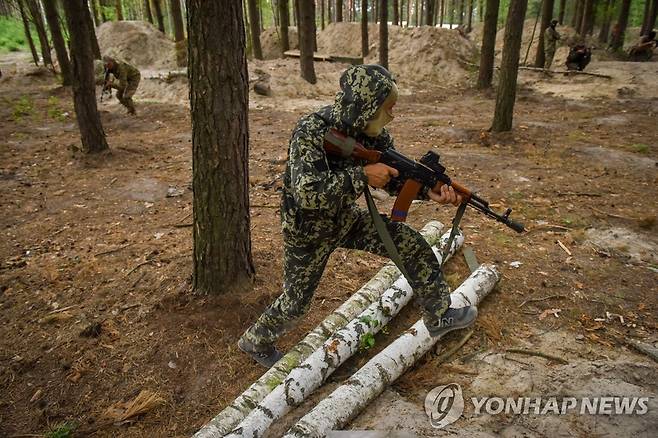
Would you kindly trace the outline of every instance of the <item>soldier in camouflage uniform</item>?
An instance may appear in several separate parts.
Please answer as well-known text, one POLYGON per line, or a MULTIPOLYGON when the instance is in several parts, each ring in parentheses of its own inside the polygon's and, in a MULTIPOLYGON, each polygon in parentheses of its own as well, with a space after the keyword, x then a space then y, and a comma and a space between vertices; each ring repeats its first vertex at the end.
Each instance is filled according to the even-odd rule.
POLYGON ((544 50, 545 58, 544 69, 549 70, 552 64, 556 49, 556 44, 561 38, 560 34, 557 32, 556 27, 559 21, 555 20, 552 20, 549 26, 545 31, 544 38, 544 50))
MULTIPOLYGON (((394 147, 392 136, 382 127, 393 119, 392 109, 398 94, 394 79, 386 69, 377 65, 351 66, 340 78, 341 89, 334 103, 300 119, 290 141, 280 210, 284 243, 284 291, 240 338, 238 346, 262 365, 270 367, 283 356, 274 346, 276 339, 293 327, 307 311, 330 255, 338 247, 363 250, 383 256, 388 255, 368 211, 357 207, 356 201, 368 185, 383 188, 392 195, 397 195, 403 183, 396 170, 382 163, 364 165, 351 159, 326 154, 323 147, 324 136, 331 127, 354 138, 366 147, 381 150, 394 147)), ((478 311, 473 307, 450 309, 449 289, 443 278, 439 263, 429 245, 418 232, 405 223, 395 222, 382 215, 410 278, 416 301, 423 309, 423 318, 432 335, 440 335, 450 330, 465 327, 475 320, 478 311)), ((442 186, 440 192, 424 188, 418 197, 458 205, 462 200, 451 187, 442 186)))
POLYGON ((141 77, 139 70, 133 66, 123 61, 118 61, 113 58, 105 55, 103 59, 104 66, 114 77, 118 82, 118 84, 113 81, 110 87, 117 89, 116 97, 127 109, 129 114, 136 115, 135 106, 132 97, 135 93, 139 84, 141 77))

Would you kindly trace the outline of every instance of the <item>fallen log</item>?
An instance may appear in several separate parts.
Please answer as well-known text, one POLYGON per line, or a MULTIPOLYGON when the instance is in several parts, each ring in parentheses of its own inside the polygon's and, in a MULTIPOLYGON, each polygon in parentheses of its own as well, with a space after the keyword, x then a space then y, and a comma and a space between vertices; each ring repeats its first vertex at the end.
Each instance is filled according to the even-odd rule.
MULTIPOLYGON (((385 388, 398 378, 421 357, 432 348, 439 338, 431 338, 422 320, 420 320, 365 365, 303 417, 283 436, 287 438, 325 437, 328 431, 341 429, 384 391, 385 388)), ((471 304, 477 305, 492 290, 501 276, 493 265, 482 265, 451 295, 455 308, 471 304)))
MULTIPOLYGON (((246 436, 255 438, 263 435, 272 423, 283 416, 300 403, 317 388, 343 363, 362 348, 364 341, 370 338, 389 322, 413 297, 412 290, 405 277, 400 277, 381 297, 343 328, 337 331, 319 348, 289 373, 285 380, 261 401, 238 426, 225 437, 236 438, 246 436)), ((465 297, 460 290, 450 295, 454 302, 461 302, 465 297)), ((441 252, 433 247, 439 263, 441 260, 441 252)), ((459 234, 460 246, 463 242, 463 235, 459 234)))
MULTIPOLYGON (((402 275, 393 263, 389 262, 368 282, 331 314, 283 357, 280 361, 266 372, 244 392, 194 435, 195 438, 202 438, 221 437, 232 430, 268 394, 286 377, 291 370, 318 348, 333 333, 344 326, 376 300, 402 275)), ((444 225, 437 221, 430 221, 420 232, 430 245, 438 244, 442 249, 447 242, 449 234, 440 235, 444 225)), ((452 246, 453 250, 452 255, 460 247, 464 237, 459 241, 454 242, 452 246)))
POLYGON ((612 76, 596 73, 573 70, 558 71, 556 70, 549 70, 537 67, 519 66, 518 69, 521 70, 544 72, 558 74, 563 74, 568 75, 573 74, 586 75, 595 77, 599 77, 608 79, 612 79, 612 76))

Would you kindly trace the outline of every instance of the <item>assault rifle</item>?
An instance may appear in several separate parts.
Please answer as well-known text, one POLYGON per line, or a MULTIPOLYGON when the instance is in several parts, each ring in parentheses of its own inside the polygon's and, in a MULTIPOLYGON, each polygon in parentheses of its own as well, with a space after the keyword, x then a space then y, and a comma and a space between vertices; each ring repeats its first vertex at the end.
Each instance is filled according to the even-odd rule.
POLYGON ((458 182, 451 179, 445 172, 445 167, 441 164, 439 155, 431 151, 427 152, 418 162, 408 158, 394 149, 389 149, 383 152, 366 148, 353 138, 349 137, 334 129, 330 129, 324 139, 324 148, 328 153, 363 160, 370 164, 377 163, 382 163, 397 169, 404 183, 394 205, 391 215, 392 221, 405 221, 411 204, 423 187, 436 189, 445 184, 453 187, 455 191, 461 195, 463 199, 462 208, 466 204, 488 217, 504 224, 519 233, 525 231, 524 225, 509 218, 511 207, 502 214, 497 213, 490 208, 488 202, 458 182))
POLYGON ((106 67, 104 70, 104 78, 103 85, 100 97, 100 102, 103 102, 103 98, 106 93, 108 93, 110 98, 112 95, 111 81, 109 79, 110 72, 106 67))

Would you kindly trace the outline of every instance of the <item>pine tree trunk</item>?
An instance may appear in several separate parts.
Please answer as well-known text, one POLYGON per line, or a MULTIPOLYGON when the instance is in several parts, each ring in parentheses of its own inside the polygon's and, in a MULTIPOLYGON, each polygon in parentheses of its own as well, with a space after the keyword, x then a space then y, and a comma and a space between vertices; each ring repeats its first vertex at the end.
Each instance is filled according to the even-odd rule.
POLYGON ((598 41, 602 44, 608 42, 608 37, 612 13, 611 0, 603 0, 605 1, 603 6, 602 21, 598 37, 598 41))
POLYGON ((299 34, 300 64, 302 78, 313 85, 317 82, 314 66, 313 56, 314 36, 314 6, 312 2, 301 0, 299 4, 300 19, 299 34))
POLYGON ((484 21, 483 36, 477 87, 483 89, 491 87, 493 75, 495 54, 495 44, 498 15, 500 0, 487 0, 484 21))
POLYGON ((585 0, 583 15, 578 32, 582 36, 587 35, 593 27, 594 19, 594 0, 585 0))
MULTIPOLYGON (((294 15, 295 25, 299 28, 300 22, 299 5, 300 0, 293 0, 293 11, 294 15)), ((298 38, 299 36, 299 30, 298 28, 298 38)))
POLYGON ((361 17, 361 29, 362 51, 362 55, 364 58, 368 55, 369 51, 368 21, 368 0, 361 0, 361 10, 362 8, 361 17))
POLYGON ((44 64, 53 67, 53 64, 51 54, 51 50, 45 26, 39 5, 36 0, 27 0, 27 5, 38 35, 40 43, 41 52, 44 64))
POLYGON ((23 0, 18 0, 17 2, 19 9, 24 28, 25 35, 29 45, 33 58, 34 63, 38 66, 39 60, 35 45, 30 31, 29 22, 24 9, 23 4, 23 0))
POLYGON ((393 13, 392 24, 395 25, 399 25, 400 18, 399 15, 399 4, 398 0, 393 0, 393 13))
POLYGON ((249 288, 255 275, 251 252, 248 180, 249 135, 248 126, 248 80, 242 7, 241 3, 230 0, 211 1, 203 0, 187 0, 188 20, 190 109, 192 117, 194 242, 193 259, 195 292, 206 294, 237 293, 249 288))
POLYGON ((558 19, 558 23, 561 25, 563 25, 564 21, 566 4, 566 0, 560 0, 559 7, 558 19))
POLYGON ((455 11, 454 4, 455 0, 450 0, 449 9, 449 28, 451 29, 453 28, 454 20, 454 9, 455 11))
MULTIPOLYGON (((86 28, 88 33, 87 38, 90 44, 93 56, 94 60, 95 59, 101 60, 101 56, 99 44, 96 36, 94 23, 89 8, 86 8, 85 13, 85 18, 87 22, 86 28)), ((85 0, 86 4, 87 0, 85 0)))
POLYGON ((467 24, 466 33, 470 33, 472 29, 472 19, 474 6, 473 4, 474 0, 469 0, 469 3, 467 24))
POLYGON ((144 0, 143 3, 143 7, 146 19, 149 23, 153 24, 154 22, 152 11, 151 12, 150 0, 144 0))
POLYGON ((406 27, 409 27, 411 22, 411 1, 413 0, 407 0, 407 5, 406 9, 407 21, 406 27))
POLYGON ((538 68, 543 68, 545 64, 544 41, 545 30, 549 27, 552 19, 552 15, 554 7, 554 0, 543 0, 542 5, 540 31, 538 38, 537 50, 535 59, 534 66, 538 68))
POLYGON ((334 0, 327 0, 327 21, 329 24, 335 21, 333 16, 334 10, 332 7, 332 1, 334 0))
POLYGON ((95 153, 107 150, 108 146, 96 104, 94 71, 93 66, 93 54, 89 40, 89 33, 94 30, 89 28, 90 14, 86 0, 68 0, 63 3, 70 36, 71 60, 73 76, 73 94, 76 117, 80 132, 83 151, 90 153, 95 153))
POLYGON ((655 25, 658 12, 658 0, 647 0, 647 6, 645 9, 645 16, 643 22, 643 26, 641 30, 641 35, 648 35, 648 33, 652 31, 655 25))
POLYGON ((343 0, 336 0, 336 22, 342 22, 343 20, 343 0))
POLYGON ((438 22, 440 27, 442 28, 444 23, 445 10, 445 6, 446 0, 441 0, 440 3, 440 8, 438 16, 438 22))
POLYGON ((478 20, 479 22, 483 22, 484 18, 484 0, 478 0, 478 20))
POLYGON ((121 0, 115 0, 115 7, 117 19, 118 21, 122 21, 124 20, 123 11, 121 0))
POLYGON ((464 8, 464 4, 465 0, 459 0, 459 25, 463 25, 464 23, 464 13, 465 9, 464 8))
POLYGON ((174 41, 179 42, 185 40, 184 27, 182 13, 181 9, 180 0, 170 0, 170 13, 171 13, 174 32, 174 41))
POLYGON ((72 84, 72 76, 70 63, 65 42, 61 31, 57 9, 56 0, 43 0, 43 3, 46 16, 57 58, 62 76, 62 85, 67 86, 72 84))
POLYGON ((576 2, 575 5, 574 15, 572 18, 571 27, 572 27, 577 31, 578 31, 582 20, 584 8, 584 4, 585 0, 573 0, 576 2))
POLYGON ((321 0, 321 29, 324 30, 325 28, 325 0, 321 0))
MULTIPOLYGON (((414 10, 415 18, 414 22, 416 27, 417 27, 420 25, 419 18, 420 20, 419 4, 419 0, 416 0, 415 2, 415 6, 414 10)), ((374 0, 376 1, 378 0, 374 0)))
POLYGON ((504 41, 499 82, 497 90, 496 103, 494 117, 491 130, 494 132, 500 132, 512 130, 513 113, 515 101, 520 51, 523 27, 527 6, 528 0, 511 0, 508 15, 506 22, 504 41))
POLYGON ((622 0, 621 6, 617 23, 615 25, 613 30, 612 35, 610 46, 613 50, 619 50, 623 49, 625 33, 627 27, 631 2, 631 0, 622 0))
POLYGON ((164 18, 161 5, 161 0, 152 0, 153 2, 153 6, 155 11, 156 19, 158 24, 158 28, 162 33, 166 33, 165 32, 164 18))
POLYGON ((379 16, 380 20, 379 29, 379 64, 388 70, 388 0, 380 0, 380 7, 379 16))
POLYGON ((289 42, 289 35, 288 31, 289 23, 289 0, 279 0, 279 4, 280 26, 279 32, 281 40, 281 44, 282 52, 288 51, 290 47, 289 42))
POLYGON ((97 0, 91 0, 90 2, 91 10, 93 14, 93 18, 95 26, 99 26, 102 22, 99 13, 98 9, 97 0))

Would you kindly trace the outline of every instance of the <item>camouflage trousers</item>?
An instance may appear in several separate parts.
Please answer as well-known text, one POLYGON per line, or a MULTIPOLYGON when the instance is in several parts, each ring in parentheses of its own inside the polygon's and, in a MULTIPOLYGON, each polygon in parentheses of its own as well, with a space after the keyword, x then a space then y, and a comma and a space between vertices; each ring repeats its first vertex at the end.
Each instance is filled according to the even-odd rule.
MULTIPOLYGON (((337 233, 332 237, 320 241, 306 242, 284 235, 284 276, 283 293, 266 309, 252 326, 242 335, 245 340, 257 345, 271 344, 283 334, 292 328, 308 311, 315 291, 331 254, 338 247, 361 250, 387 257, 387 252, 378 234, 371 216, 366 210, 355 209, 356 218, 348 229, 337 233)), ((450 305, 450 290, 444 279, 438 262, 430 246, 419 233, 405 223, 393 222, 387 217, 382 215, 384 221, 403 261, 408 274, 411 278, 410 285, 414 292, 414 300, 423 310, 423 318, 432 321, 441 316, 450 305)))
POLYGON ((125 89, 119 88, 117 91, 116 96, 120 103, 127 108, 130 114, 135 114, 135 106, 132 97, 135 93, 138 87, 141 78, 139 77, 129 81, 125 89))
POLYGON ((548 47, 546 48, 545 49, 545 58, 544 69, 549 70, 551 67, 554 58, 555 52, 555 47, 548 47))

